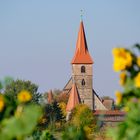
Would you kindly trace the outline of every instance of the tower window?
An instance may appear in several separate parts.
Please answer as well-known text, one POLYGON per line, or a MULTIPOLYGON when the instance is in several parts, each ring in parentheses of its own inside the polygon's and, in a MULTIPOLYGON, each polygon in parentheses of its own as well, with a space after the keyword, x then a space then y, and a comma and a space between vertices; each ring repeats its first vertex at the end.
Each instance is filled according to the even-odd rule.
POLYGON ((81 73, 85 73, 86 69, 85 71, 85 66, 81 66, 81 73))
POLYGON ((85 80, 83 78, 81 83, 83 87, 85 84, 85 80))

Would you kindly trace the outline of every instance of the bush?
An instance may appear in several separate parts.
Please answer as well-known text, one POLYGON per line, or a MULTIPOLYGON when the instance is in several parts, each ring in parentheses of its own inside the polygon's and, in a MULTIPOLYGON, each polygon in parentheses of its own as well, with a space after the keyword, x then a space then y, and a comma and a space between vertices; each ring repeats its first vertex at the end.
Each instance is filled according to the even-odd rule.
POLYGON ((76 127, 72 126, 70 127, 68 127, 64 132, 62 136, 62 140, 89 140, 89 139, 86 134, 83 128, 84 127, 80 127, 78 130, 76 127))
POLYGON ((88 134, 93 133, 93 131, 95 127, 95 121, 92 110, 87 106, 84 104, 80 104, 78 105, 77 105, 73 111, 72 115, 72 119, 71 121, 72 125, 78 128, 79 129, 82 127, 86 132, 88 134))

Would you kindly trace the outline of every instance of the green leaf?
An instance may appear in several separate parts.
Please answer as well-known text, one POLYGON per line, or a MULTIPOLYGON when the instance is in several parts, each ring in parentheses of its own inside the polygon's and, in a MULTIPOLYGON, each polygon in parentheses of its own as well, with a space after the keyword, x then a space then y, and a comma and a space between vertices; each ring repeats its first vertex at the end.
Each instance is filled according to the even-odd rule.
POLYGON ((0 80, 0 90, 4 89, 3 88, 3 86, 0 80))
POLYGON ((134 90, 134 82, 131 78, 127 77, 126 82, 124 86, 124 92, 127 92, 125 93, 132 91, 133 88, 134 90))
POLYGON ((23 137, 28 135, 32 133, 36 126, 39 118, 41 115, 42 114, 41 111, 40 107, 36 105, 25 106, 23 113, 22 111, 21 117, 12 117, 9 119, 4 119, 2 123, 2 127, 0 131, 0 138, 1 140, 4 136, 6 140, 16 138, 21 138, 19 137, 23 138, 23 137))

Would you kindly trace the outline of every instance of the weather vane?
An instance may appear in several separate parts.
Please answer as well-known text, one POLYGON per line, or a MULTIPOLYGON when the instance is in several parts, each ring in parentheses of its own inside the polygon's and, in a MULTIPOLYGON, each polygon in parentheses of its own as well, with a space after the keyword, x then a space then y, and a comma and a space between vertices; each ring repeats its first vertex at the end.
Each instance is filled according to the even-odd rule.
POLYGON ((80 14, 81 18, 81 22, 83 19, 83 10, 81 8, 80 12, 81 10, 81 16, 80 14))

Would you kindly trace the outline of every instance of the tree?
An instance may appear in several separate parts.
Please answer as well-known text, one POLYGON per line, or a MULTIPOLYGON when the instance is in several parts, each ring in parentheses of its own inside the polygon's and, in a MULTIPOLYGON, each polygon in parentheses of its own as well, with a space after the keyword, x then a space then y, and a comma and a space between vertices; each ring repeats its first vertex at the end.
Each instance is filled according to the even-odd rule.
POLYGON ((67 122, 67 126, 64 131, 62 135, 62 140, 88 140, 93 139, 93 136, 90 135, 92 134, 94 129, 95 129, 95 122, 96 122, 94 117, 93 114, 92 110, 86 105, 82 104, 80 104, 76 106, 72 112, 72 117, 70 121, 71 122, 67 122))
POLYGON ((58 122, 62 122, 64 119, 64 117, 62 113, 61 109, 58 104, 57 102, 53 102, 52 104, 47 104, 45 108, 45 116, 44 116, 47 120, 46 124, 52 126, 50 127, 54 127, 55 123, 58 122))
POLYGON ((84 104, 81 104, 77 105, 74 109, 72 113, 72 117, 71 122, 73 127, 74 126, 79 129, 82 127, 83 127, 87 134, 91 134, 95 128, 96 126, 95 122, 96 122, 94 117, 93 114, 92 110, 86 105, 84 104))
POLYGON ((38 86, 30 81, 18 80, 13 80, 10 84, 6 85, 5 89, 4 90, 4 94, 10 98, 12 100, 16 98, 17 98, 17 94, 23 90, 26 90, 30 92, 32 96, 32 98, 31 102, 38 103, 39 103, 39 98, 40 100, 41 95, 38 91, 38 86))

